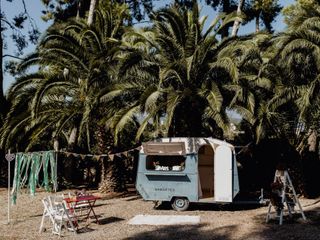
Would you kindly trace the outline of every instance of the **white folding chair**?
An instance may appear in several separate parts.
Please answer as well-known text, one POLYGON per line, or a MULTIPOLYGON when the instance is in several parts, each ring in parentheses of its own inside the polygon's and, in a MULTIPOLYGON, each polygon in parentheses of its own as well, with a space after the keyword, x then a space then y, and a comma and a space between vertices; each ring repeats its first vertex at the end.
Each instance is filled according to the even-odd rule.
POLYGON ((48 199, 49 198, 45 198, 43 199, 42 200, 42 201, 44 208, 43 214, 40 226, 39 233, 41 233, 43 229, 44 222, 46 218, 49 218, 53 226, 55 221, 54 219, 54 215, 55 215, 48 199))
POLYGON ((63 203, 64 202, 58 202, 49 196, 49 197, 46 198, 42 200, 44 207, 44 212, 41 223, 40 230, 39 229, 40 233, 42 230, 45 217, 49 217, 51 221, 53 226, 52 231, 52 233, 61 236, 61 230, 63 226, 67 229, 73 231, 75 235, 76 233, 76 229, 74 223, 78 224, 75 215, 69 212, 65 207, 63 203))
POLYGON ((65 207, 63 203, 61 202, 55 206, 56 208, 56 213, 54 217, 55 221, 55 225, 53 229, 53 233, 58 235, 61 236, 61 230, 63 226, 67 229, 71 231, 73 231, 74 234, 76 234, 76 229, 74 225, 74 223, 77 223, 77 221, 73 213, 70 214, 69 212, 65 207))

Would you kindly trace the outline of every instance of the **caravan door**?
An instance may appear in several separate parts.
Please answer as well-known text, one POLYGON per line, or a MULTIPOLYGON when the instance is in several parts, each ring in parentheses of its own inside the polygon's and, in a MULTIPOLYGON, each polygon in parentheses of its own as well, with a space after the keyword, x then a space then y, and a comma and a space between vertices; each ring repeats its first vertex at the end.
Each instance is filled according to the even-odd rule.
POLYGON ((214 196, 215 196, 214 200, 217 202, 232 202, 233 196, 233 165, 232 150, 227 146, 221 145, 216 148, 215 152, 214 165, 214 188, 215 192, 214 196))

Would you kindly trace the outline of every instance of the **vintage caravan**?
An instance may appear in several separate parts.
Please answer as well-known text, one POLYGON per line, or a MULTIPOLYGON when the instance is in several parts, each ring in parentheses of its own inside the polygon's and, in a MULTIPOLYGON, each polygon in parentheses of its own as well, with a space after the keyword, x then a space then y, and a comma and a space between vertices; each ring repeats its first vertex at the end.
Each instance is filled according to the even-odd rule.
POLYGON ((144 200, 159 201, 170 201, 174 209, 180 211, 186 210, 189 206, 189 202, 231 203, 239 191, 239 184, 237 166, 234 147, 227 142, 211 138, 162 138, 151 142, 144 143, 140 151, 137 175, 136 188, 144 200))

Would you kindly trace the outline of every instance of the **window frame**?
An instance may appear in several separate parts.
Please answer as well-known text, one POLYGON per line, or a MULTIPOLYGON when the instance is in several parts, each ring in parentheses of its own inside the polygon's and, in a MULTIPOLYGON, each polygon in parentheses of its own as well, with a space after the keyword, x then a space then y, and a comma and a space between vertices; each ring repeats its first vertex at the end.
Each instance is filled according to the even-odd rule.
MULTIPOLYGON (((184 172, 186 168, 187 156, 185 155, 146 155, 145 166, 146 171, 163 172, 169 173, 167 172, 173 173, 178 172, 176 173, 183 172, 184 172), (168 165, 158 165, 164 167, 168 167, 168 170, 156 169, 156 165, 153 164, 158 161, 160 161, 156 159, 152 160, 149 158, 158 158, 156 157, 163 158, 181 158, 176 160, 177 164, 168 165), (181 166, 182 169, 180 170, 175 170, 171 169, 175 166, 181 166), (153 165, 155 167, 149 167, 153 165), (177 163, 180 162, 180 164, 177 163)), ((169 162, 173 160, 171 159, 164 159, 161 161, 167 161, 169 162)))

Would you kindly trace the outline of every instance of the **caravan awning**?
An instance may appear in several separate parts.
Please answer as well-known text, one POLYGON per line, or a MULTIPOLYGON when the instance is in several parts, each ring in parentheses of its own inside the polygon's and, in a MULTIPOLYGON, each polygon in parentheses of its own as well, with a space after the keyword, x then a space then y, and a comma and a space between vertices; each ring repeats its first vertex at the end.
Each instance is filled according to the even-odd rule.
POLYGON ((145 154, 148 155, 169 155, 173 156, 180 155, 186 155, 185 143, 183 142, 169 142, 171 143, 165 142, 148 142, 143 144, 143 149, 145 154))

